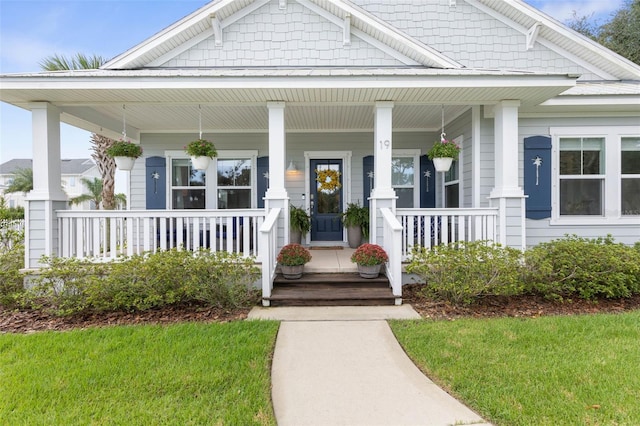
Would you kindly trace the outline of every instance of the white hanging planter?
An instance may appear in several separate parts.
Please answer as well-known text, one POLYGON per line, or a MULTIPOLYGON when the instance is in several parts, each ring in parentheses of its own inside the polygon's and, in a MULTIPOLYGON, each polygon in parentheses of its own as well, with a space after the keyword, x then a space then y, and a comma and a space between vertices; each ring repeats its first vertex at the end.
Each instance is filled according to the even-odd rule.
POLYGON ((206 170, 210 164, 211 158, 206 156, 191 156, 192 166, 194 169, 199 170, 206 170))
POLYGON ((450 157, 437 157, 432 160, 434 164, 435 170, 438 172, 448 172, 451 167, 452 163, 454 159, 450 157))
POLYGON ((114 156, 113 158, 115 162, 118 169, 126 171, 131 171, 133 168, 136 159, 135 157, 119 156, 114 156))

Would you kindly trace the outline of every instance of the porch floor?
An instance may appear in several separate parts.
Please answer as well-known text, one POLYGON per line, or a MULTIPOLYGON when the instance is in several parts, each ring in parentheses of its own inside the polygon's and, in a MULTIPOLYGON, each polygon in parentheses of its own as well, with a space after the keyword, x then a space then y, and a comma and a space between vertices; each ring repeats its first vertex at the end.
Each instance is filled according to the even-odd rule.
POLYGON ((327 249, 311 247, 310 251, 312 258, 310 262, 305 265, 304 269, 305 273, 348 273, 357 272, 357 265, 351 262, 350 258, 355 250, 347 247, 340 249, 327 249))

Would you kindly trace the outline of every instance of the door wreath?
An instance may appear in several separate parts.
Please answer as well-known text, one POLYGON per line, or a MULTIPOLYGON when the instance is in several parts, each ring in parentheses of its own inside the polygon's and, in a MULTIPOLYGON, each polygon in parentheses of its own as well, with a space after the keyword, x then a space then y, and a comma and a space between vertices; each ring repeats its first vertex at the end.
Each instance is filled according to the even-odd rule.
POLYGON ((340 177, 341 173, 336 170, 326 169, 328 170, 322 170, 316 169, 316 181, 320 184, 318 189, 322 191, 333 192, 341 188, 340 177))

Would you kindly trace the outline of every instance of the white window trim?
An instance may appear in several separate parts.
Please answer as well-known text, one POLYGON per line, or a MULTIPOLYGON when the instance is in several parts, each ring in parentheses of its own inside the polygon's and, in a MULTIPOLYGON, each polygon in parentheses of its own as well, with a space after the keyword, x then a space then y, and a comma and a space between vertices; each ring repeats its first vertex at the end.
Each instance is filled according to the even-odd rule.
POLYGON ((452 140, 461 148, 458 157, 454 162, 458 165, 458 179, 453 181, 447 182, 445 181, 445 177, 446 173, 441 173, 440 181, 441 199, 441 206, 443 209, 446 204, 446 196, 445 187, 449 185, 458 184, 458 204, 459 208, 463 208, 464 192, 463 178, 464 150, 463 146, 464 138, 462 134, 456 138, 452 140))
MULTIPOLYGON (((257 208, 257 164, 258 150, 219 150, 216 158, 214 158, 210 163, 206 171, 206 176, 217 176, 217 159, 250 158, 251 162, 251 209, 257 208)), ((164 153, 167 160, 166 185, 166 191, 167 209, 172 211, 171 200, 171 195, 172 185, 171 181, 172 163, 172 159, 190 159, 184 150, 168 150, 164 153)), ((206 205, 206 209, 218 209, 217 205, 218 199, 217 194, 218 188, 216 179, 207 178, 205 182, 206 205)))
MULTIPOLYGON (((392 159, 395 157, 413 157, 414 161, 414 171, 413 194, 413 208, 420 208, 420 161, 421 149, 392 149, 392 159)), ((392 185, 394 189, 395 187, 402 188, 401 186, 392 185)))
MULTIPOLYGON (((621 141, 623 137, 638 137, 640 133, 640 126, 582 126, 580 127, 550 127, 550 133, 552 140, 552 213, 550 225, 594 225, 637 224, 639 216, 635 215, 622 216, 621 207, 621 141), (560 138, 568 137, 575 137, 604 138, 604 160, 605 166, 604 183, 603 216, 560 216, 559 161, 560 152, 559 147, 560 138)), ((602 175, 591 175, 595 177, 602 175)))

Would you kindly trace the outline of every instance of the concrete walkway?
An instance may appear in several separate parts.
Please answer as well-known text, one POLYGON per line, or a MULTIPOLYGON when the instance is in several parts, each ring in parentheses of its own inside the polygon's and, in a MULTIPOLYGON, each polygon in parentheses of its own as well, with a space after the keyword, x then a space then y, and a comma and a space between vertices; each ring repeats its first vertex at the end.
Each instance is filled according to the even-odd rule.
POLYGON ((272 396, 276 418, 279 426, 324 425, 475 425, 486 424, 482 418, 438 387, 418 370, 399 345, 385 320, 391 318, 415 318, 416 313, 407 305, 396 307, 294 308, 279 308, 259 309, 252 313, 251 318, 283 319, 277 338, 272 370, 272 396), (293 314, 300 311, 300 318, 293 314))

